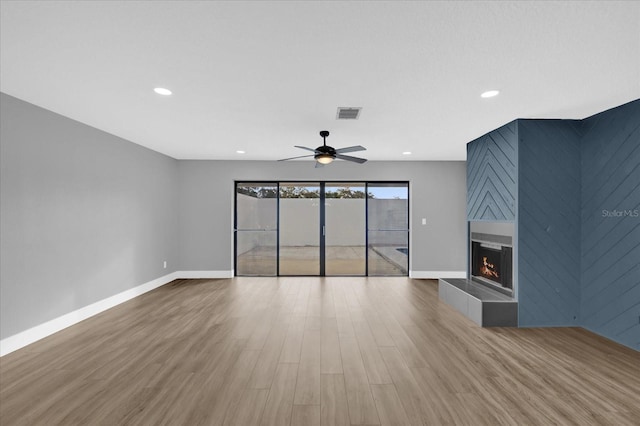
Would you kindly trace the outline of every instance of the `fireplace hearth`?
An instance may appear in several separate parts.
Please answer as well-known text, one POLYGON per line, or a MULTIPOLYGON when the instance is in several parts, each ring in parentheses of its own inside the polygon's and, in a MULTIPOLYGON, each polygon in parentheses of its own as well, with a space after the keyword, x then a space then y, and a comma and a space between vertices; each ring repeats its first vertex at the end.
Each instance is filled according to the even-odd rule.
POLYGON ((518 327, 518 302, 516 297, 518 292, 518 285, 514 271, 514 242, 515 230, 514 223, 509 221, 469 221, 468 276, 463 279, 439 279, 439 298, 456 309, 482 327, 518 327))

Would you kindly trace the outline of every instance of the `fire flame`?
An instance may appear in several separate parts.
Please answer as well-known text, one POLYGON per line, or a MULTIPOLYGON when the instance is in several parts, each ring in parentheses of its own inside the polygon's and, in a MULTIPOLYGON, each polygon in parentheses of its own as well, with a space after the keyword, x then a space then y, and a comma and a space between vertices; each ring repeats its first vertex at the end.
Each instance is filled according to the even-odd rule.
POLYGON ((484 275, 488 276, 492 276, 496 278, 500 278, 498 274, 494 269, 495 266, 487 261, 487 256, 483 257, 483 266, 481 269, 481 273, 484 275))

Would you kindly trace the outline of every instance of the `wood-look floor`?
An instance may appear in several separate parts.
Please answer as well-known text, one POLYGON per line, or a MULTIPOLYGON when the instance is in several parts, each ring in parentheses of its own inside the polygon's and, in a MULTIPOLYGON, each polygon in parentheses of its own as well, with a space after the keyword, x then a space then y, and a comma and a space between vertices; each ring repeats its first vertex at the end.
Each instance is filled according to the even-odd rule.
POLYGON ((316 425, 493 425, 506 424, 529 425, 574 424, 638 425, 640 421, 640 353, 577 328, 533 329, 481 329, 438 299, 436 282, 403 278, 241 278, 218 280, 178 280, 0 359, 0 424, 5 425, 316 425))

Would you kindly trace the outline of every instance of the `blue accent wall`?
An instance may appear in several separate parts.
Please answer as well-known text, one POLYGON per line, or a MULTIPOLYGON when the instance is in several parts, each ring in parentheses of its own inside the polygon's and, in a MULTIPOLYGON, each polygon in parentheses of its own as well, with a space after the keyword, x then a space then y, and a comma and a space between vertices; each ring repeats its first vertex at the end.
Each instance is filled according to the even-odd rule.
POLYGON ((517 226, 514 247, 515 294, 519 302, 519 326, 580 326, 632 348, 640 350, 640 99, 582 120, 516 120, 469 143, 467 147, 468 220, 497 221, 514 220, 517 226))
POLYGON ((640 99, 583 120, 582 159, 582 228, 581 303, 582 325, 586 328, 613 340, 636 349, 640 348, 640 99))
POLYGON ((580 121, 564 120, 518 120, 519 149, 518 227, 518 274, 519 326, 569 326, 578 324, 580 301, 580 201, 581 175, 580 152, 580 121))
POLYGON ((517 147, 518 143, 517 122, 513 121, 467 144, 467 214, 468 220, 481 220, 496 221, 515 220, 517 188, 517 147))

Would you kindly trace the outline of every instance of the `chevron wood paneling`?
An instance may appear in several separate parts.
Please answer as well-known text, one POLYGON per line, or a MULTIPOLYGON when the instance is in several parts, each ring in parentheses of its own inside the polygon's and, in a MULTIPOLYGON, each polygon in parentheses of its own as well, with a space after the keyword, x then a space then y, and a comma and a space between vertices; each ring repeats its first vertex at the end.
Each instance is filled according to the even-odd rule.
POLYGON ((518 239, 519 267, 518 272, 519 326, 566 326, 578 324, 580 301, 580 160, 580 122, 569 120, 518 120, 519 152, 518 239))
POLYGON ((583 121, 582 160, 582 217, 581 314, 584 327, 618 342, 640 350, 640 99, 589 118, 583 121))
POLYGON ((516 278, 520 326, 552 326, 579 325, 632 348, 640 349, 640 99, 583 120, 516 120, 467 144, 467 219, 492 221, 517 220, 517 274, 516 278))
POLYGON ((467 212, 468 220, 515 220, 517 163, 517 122, 513 121, 467 144, 467 212))

